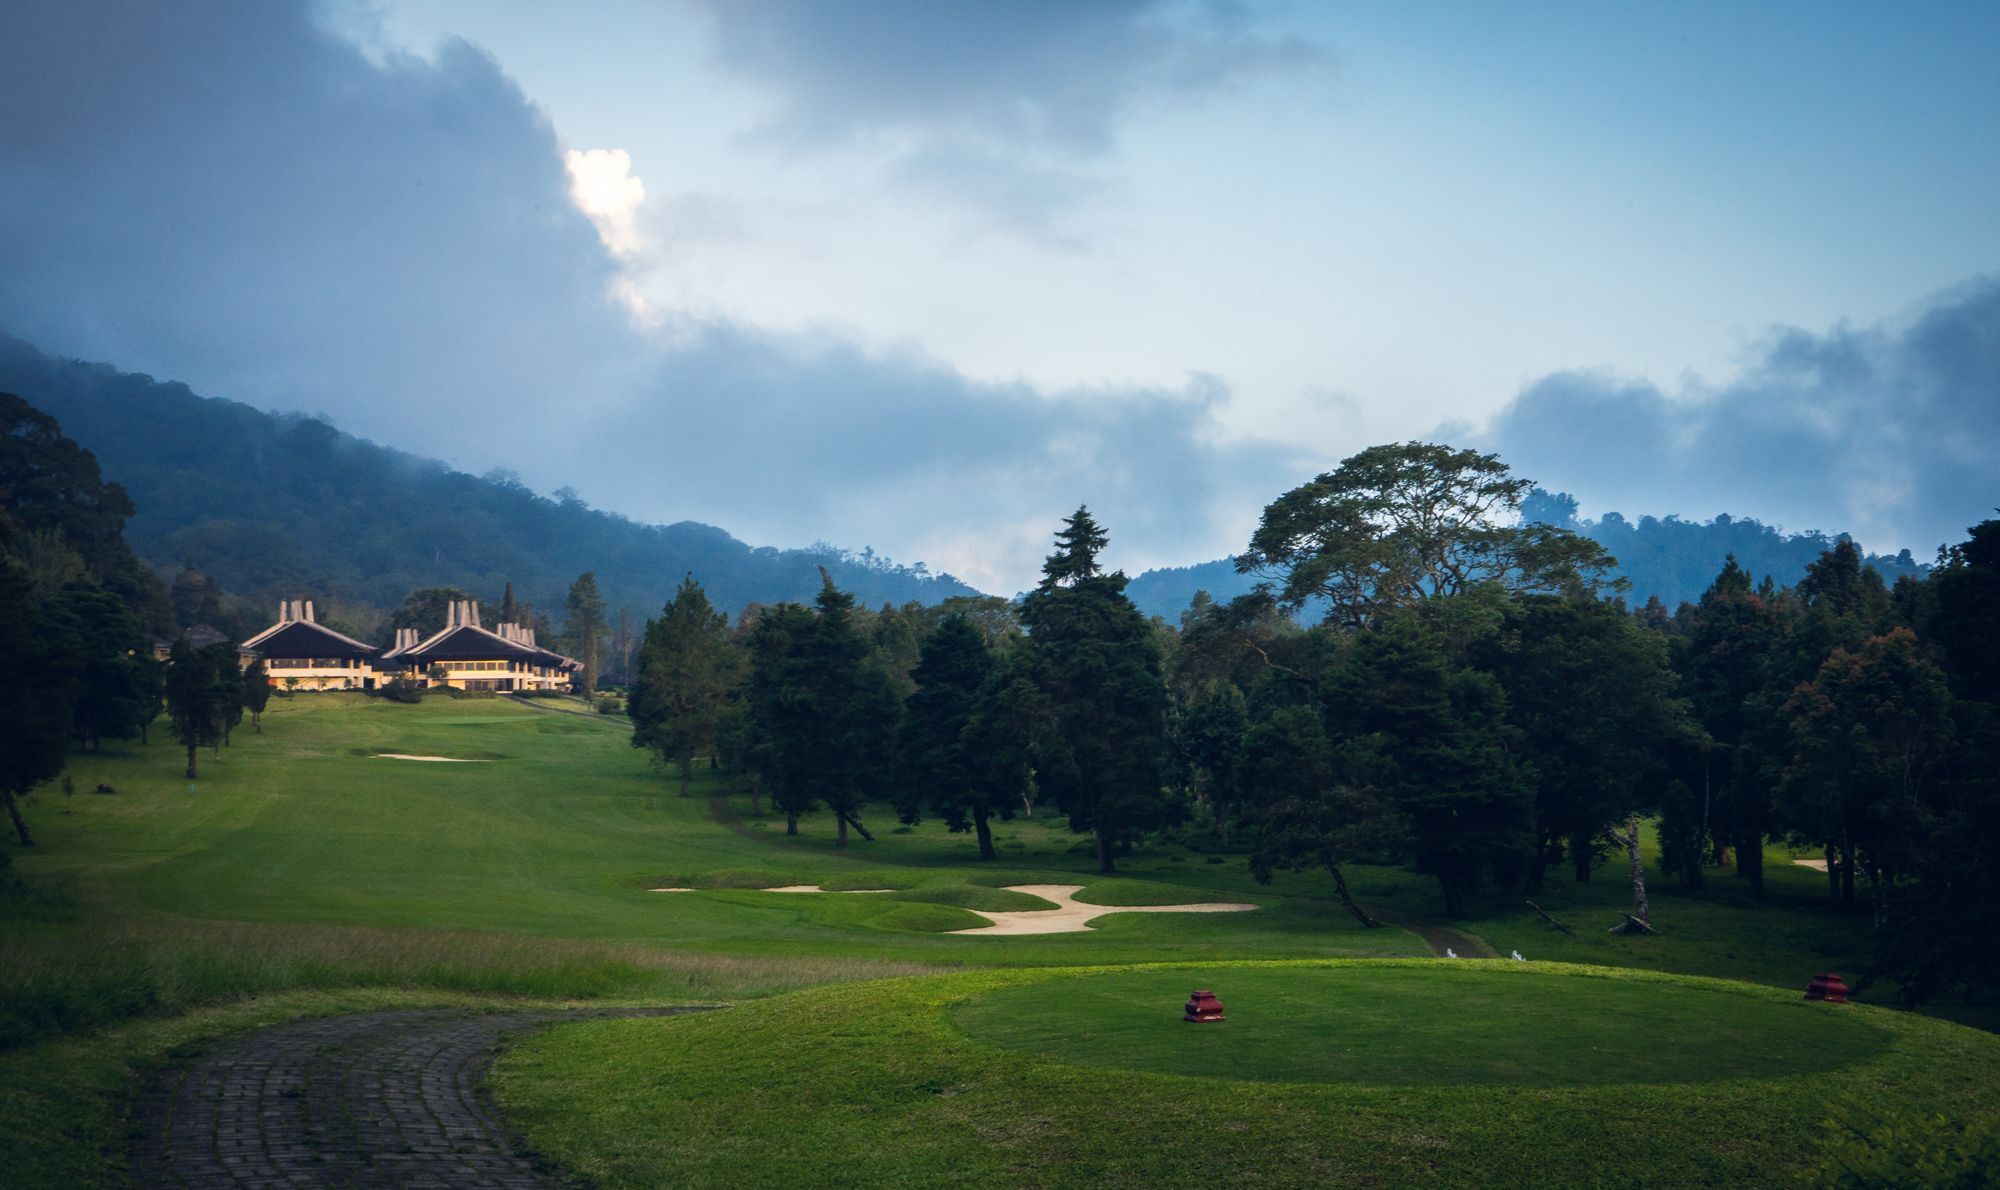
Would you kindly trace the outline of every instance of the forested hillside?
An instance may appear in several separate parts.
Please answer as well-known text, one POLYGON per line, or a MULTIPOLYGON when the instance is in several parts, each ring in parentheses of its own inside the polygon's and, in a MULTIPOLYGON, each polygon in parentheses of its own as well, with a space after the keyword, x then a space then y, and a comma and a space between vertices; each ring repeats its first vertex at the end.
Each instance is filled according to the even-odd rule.
POLYGON ((643 525, 570 499, 542 497, 502 472, 476 478, 431 460, 362 440, 299 415, 277 415, 101 365, 54 359, 15 339, 0 334, 0 390, 17 394, 59 420, 64 433, 95 454, 106 477, 124 485, 137 508, 125 536, 140 556, 171 573, 188 563, 242 597, 300 594, 391 609, 415 588, 449 586, 494 599, 510 581, 521 600, 558 612, 569 584, 582 572, 594 571, 608 605, 643 615, 658 610, 685 574, 693 573, 720 607, 733 611, 749 603, 809 599, 820 588, 820 565, 865 604, 939 601, 976 592, 953 577, 822 544, 806 549, 753 548, 716 527, 692 522, 643 525))
MULTIPOLYGON (((1615 573, 1629 580, 1628 604, 1638 608, 1654 595, 1669 609, 1697 601, 1729 555, 1757 578, 1770 577, 1780 586, 1797 585, 1811 563, 1845 536, 1814 531, 1788 534, 1755 520, 1722 514, 1706 522, 1644 516, 1632 521, 1613 511, 1594 521, 1576 517, 1576 501, 1565 494, 1536 491, 1523 502, 1522 516, 1572 530, 1596 541, 1619 560, 1615 573)), ((1149 570, 1133 579, 1127 593, 1147 615, 1176 620, 1200 590, 1221 602, 1251 591, 1258 577, 1236 573, 1233 559, 1221 559, 1197 565, 1149 570)), ((1931 569, 1905 549, 1894 555, 1867 554, 1864 563, 1890 583, 1905 575, 1920 579, 1931 569)))

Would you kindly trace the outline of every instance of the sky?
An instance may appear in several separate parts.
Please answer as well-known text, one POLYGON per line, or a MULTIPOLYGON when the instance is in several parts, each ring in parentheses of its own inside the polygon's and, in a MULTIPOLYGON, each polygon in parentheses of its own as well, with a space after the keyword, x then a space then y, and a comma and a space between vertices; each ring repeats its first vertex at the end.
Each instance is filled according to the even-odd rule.
POLYGON ((1209 560, 1241 549, 1266 502, 1370 444, 1416 438, 1477 447, 1598 514, 1756 517, 1789 530, 1852 531, 1870 550, 1931 552, 2000 505, 2000 72, 2000 7, 1989 4, 1356 4, 1070 0, 656 0, 561 6, 504 0, 86 0, 7 8, 0 39, 0 328, 48 350, 185 382, 204 394, 325 416, 346 431, 650 521, 701 520, 760 545, 863 544, 1004 594, 1029 586, 1062 516, 1087 503, 1112 536, 1106 561, 1129 571, 1209 560))

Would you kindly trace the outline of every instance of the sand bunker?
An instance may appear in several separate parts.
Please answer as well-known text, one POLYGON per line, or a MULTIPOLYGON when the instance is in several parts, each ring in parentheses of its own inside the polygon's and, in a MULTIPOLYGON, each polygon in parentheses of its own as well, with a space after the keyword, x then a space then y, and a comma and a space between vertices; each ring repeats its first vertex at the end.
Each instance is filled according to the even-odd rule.
POLYGON ((1257 905, 1241 903, 1203 903, 1174 905, 1110 906, 1085 904, 1074 901, 1074 894, 1082 890, 1082 885, 1009 885, 1007 890, 1030 894, 1055 903, 1058 907, 1053 910, 1025 911, 970 911, 993 921, 993 925, 949 932, 987 936, 1009 936, 1083 932, 1095 918, 1116 913, 1202 913, 1251 911, 1257 905))
POLYGON ((456 758, 443 756, 384 753, 386 754, 376 754, 376 758, 382 758, 426 762, 463 763, 490 763, 486 759, 456 758))
MULTIPOLYGON (((947 932, 964 935, 999 936, 1035 935, 1087 931, 1095 918, 1118 913, 1207 913, 1252 911, 1259 906, 1245 903, 1201 903, 1170 905, 1114 906, 1086 904, 1075 901, 1073 896, 1086 886, 1058 884, 1008 886, 1007 891, 1026 893, 1054 903, 1055 909, 1024 911, 966 910, 989 920, 993 924, 947 932)), ((835 892, 883 894, 898 891, 891 889, 826 890, 822 886, 800 884, 752 890, 781 893, 810 893, 835 892)), ((673 893, 697 891, 686 887, 661 887, 648 891, 673 893)))
POLYGON ((1792 861, 1795 865, 1808 867, 1823 872, 1827 871, 1828 865, 1826 859, 1806 859, 1800 858, 1792 861))
MULTIPOLYGON (((873 889, 827 890, 818 885, 790 885, 757 889, 751 889, 743 891, 759 891, 783 893, 814 893, 830 891, 860 893, 887 893, 897 891, 892 889, 873 889)), ((648 890, 656 892, 681 892, 704 891, 688 887, 663 887, 648 890)))

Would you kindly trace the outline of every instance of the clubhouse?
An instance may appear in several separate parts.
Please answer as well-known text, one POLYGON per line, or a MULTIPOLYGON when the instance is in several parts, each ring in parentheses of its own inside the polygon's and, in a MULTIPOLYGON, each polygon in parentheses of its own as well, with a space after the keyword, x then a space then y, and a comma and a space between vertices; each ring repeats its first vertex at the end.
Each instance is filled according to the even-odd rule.
POLYGON ((511 692, 570 690, 582 663, 537 645, 532 627, 502 623, 495 632, 481 626, 477 601, 454 601, 448 605, 446 623, 439 631, 421 639, 416 628, 398 629, 394 646, 385 651, 342 634, 317 622, 312 601, 281 601, 278 622, 244 642, 241 649, 262 656, 272 686, 305 690, 369 690, 400 677, 422 688, 443 687, 472 691, 511 692))

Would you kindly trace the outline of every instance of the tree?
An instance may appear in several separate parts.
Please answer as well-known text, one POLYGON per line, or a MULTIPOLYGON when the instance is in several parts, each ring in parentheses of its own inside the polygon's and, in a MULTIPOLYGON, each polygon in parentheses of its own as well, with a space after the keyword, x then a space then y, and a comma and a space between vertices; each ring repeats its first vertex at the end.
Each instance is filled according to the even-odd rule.
POLYGON ((869 644, 853 623, 853 599, 825 579, 813 611, 796 604, 781 604, 760 614, 750 635, 751 674, 748 691, 752 739, 745 758, 769 790, 774 804, 787 814, 787 834, 796 834, 798 819, 824 803, 836 813, 837 845, 845 847, 850 825, 871 838, 857 814, 894 738, 898 705, 889 679, 869 658, 869 644))
POLYGON ((1678 807, 1699 813, 1696 825, 1674 822, 1670 834, 1713 840, 1716 850, 1734 846, 1738 873, 1749 881, 1752 898, 1761 897, 1763 884, 1762 846, 1770 828, 1771 812, 1763 758, 1771 701, 1764 693, 1784 642, 1786 628, 1771 600, 1753 589, 1752 576, 1731 556, 1697 605, 1683 610, 1684 632, 1681 647, 1681 690, 1696 720, 1713 743, 1702 755, 1699 802, 1692 799, 1678 807))
POLYGON ((949 616, 922 642, 919 659, 911 674, 917 688, 907 697, 897 743, 901 776, 896 804, 901 821, 914 825, 926 810, 942 817, 952 832, 975 831, 982 861, 996 858, 989 823, 992 816, 1011 817, 1014 808, 1013 783, 992 768, 1007 764, 1007 750, 978 747, 983 741, 971 730, 982 690, 995 667, 993 657, 979 629, 966 616, 949 616))
POLYGON ((1278 601, 1295 611, 1324 600, 1327 622, 1353 627, 1369 623, 1391 609, 1464 592, 1478 583, 1496 583, 1512 591, 1557 593, 1619 586, 1606 577, 1617 562, 1599 546, 1567 529, 1539 522, 1516 524, 1512 519, 1533 482, 1513 477, 1495 455, 1413 442, 1371 447, 1343 461, 1340 467, 1284 494, 1267 507, 1246 551, 1236 559, 1237 570, 1278 580, 1278 601))
POLYGON ((1518 731, 1524 772, 1535 788, 1536 847, 1528 875, 1530 890, 1539 891, 1544 864, 1566 850, 1578 881, 1586 881, 1603 845, 1634 812, 1656 803, 1666 780, 1666 759, 1688 731, 1681 706, 1675 700, 1665 641, 1610 604, 1592 599, 1531 596, 1508 601, 1504 629, 1485 640, 1477 651, 1481 668, 1498 678, 1508 698, 1508 722, 1518 731))
POLYGON ((69 583, 50 601, 49 626, 56 647, 71 659, 76 680, 73 735, 84 751, 96 751, 102 738, 126 739, 138 735, 150 711, 150 657, 145 655, 146 640, 139 622, 122 599, 100 587, 94 580, 86 579, 69 583))
POLYGON ((599 639, 605 626, 604 614, 606 603, 599 593, 594 572, 586 572, 578 577, 569 590, 566 602, 566 632, 578 643, 581 653, 583 685, 582 692, 586 699, 594 694, 599 676, 599 639))
POLYGON ((1232 683, 1218 681, 1187 705, 1179 721, 1179 742, 1190 785, 1196 796, 1208 806, 1220 837, 1226 845, 1239 788, 1239 754, 1248 724, 1248 710, 1242 691, 1232 683))
POLYGON ((472 597, 455 587, 433 587, 411 590, 379 627, 377 644, 392 646, 399 631, 406 628, 415 629, 421 640, 439 631, 447 622, 449 606, 472 597))
POLYGON ((55 420, 15 395, 0 392, 0 547, 19 558, 38 542, 58 544, 81 560, 86 573, 130 607, 148 630, 167 632, 173 619, 163 584, 123 540, 124 524, 135 512, 131 499, 118 483, 103 481, 95 456, 64 435, 55 420))
POLYGON ((1279 708, 1270 718, 1249 728, 1241 739, 1241 784, 1252 807, 1258 834, 1250 865, 1258 881, 1268 883, 1277 869, 1324 868, 1331 876, 1342 904, 1368 929, 1381 926, 1352 898, 1341 865, 1399 843, 1402 828, 1388 808, 1370 788, 1342 783, 1336 777, 1334 752, 1318 714, 1308 707, 1279 708))
POLYGON ((64 674, 68 664, 51 641, 47 619, 34 600, 31 585, 22 568, 10 558, 0 557, 0 671, 14 679, 0 683, 0 720, 7 728, 0 732, 0 799, 22 846, 32 846, 34 841, 20 810, 18 799, 32 788, 62 772, 73 725, 73 711, 64 674), (37 680, 23 680, 25 675, 36 675, 37 680))
POLYGON ((652 749, 661 759, 678 765, 681 796, 688 795, 696 753, 715 747, 720 713, 738 679, 739 655, 728 634, 727 616, 714 610, 701 586, 687 575, 659 619, 647 621, 639 654, 639 668, 630 690, 627 709, 633 723, 633 746, 652 749))
POLYGON ((1801 684, 1786 705, 1795 750, 1782 787, 1800 834, 1828 846, 1830 876, 1837 873, 1839 900, 1851 906, 1855 899, 1854 873, 1864 871, 1875 891, 1878 915, 1883 908, 1879 890, 1913 865, 1920 840, 1924 786, 1944 760, 1951 733, 1950 700, 1942 672, 1921 655, 1914 633, 1899 627, 1866 643, 1857 653, 1836 647, 1809 684, 1801 684))
POLYGON ((1449 616, 1420 616, 1412 610, 1388 616, 1362 633, 1330 692, 1334 721, 1345 741, 1350 784, 1376 789, 1408 824, 1411 855, 1418 870, 1436 876, 1448 916, 1464 916, 1471 893, 1489 876, 1516 870, 1534 846, 1533 793, 1517 758, 1515 733, 1506 720, 1506 694, 1494 677, 1465 665, 1452 647, 1454 634, 1469 631, 1454 618, 1483 623, 1485 608, 1452 606, 1448 599, 1435 609, 1449 616))
POLYGON ((242 672, 242 705, 250 714, 254 730, 261 735, 261 715, 267 707, 271 692, 270 680, 262 657, 257 657, 242 672))
POLYGON ((1081 506, 1056 536, 1057 551, 1045 561, 1043 582, 1023 600, 1021 616, 1030 633, 1018 651, 1027 676, 1047 700, 1050 722, 1034 779, 1066 811, 1072 829, 1095 834, 1100 872, 1115 872, 1114 852, 1140 833, 1162 824, 1169 817, 1159 772, 1164 701, 1159 657, 1150 626, 1124 594, 1127 581, 1122 573, 1103 574, 1096 557, 1108 538, 1081 506))
POLYGON ((169 657, 165 681, 167 711, 174 736, 187 750, 186 775, 190 781, 197 778, 197 747, 214 744, 220 737, 220 726, 212 696, 213 672, 202 651, 195 650, 184 637, 175 642, 169 657))

